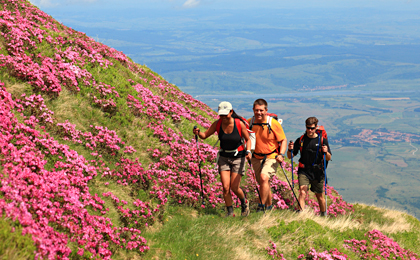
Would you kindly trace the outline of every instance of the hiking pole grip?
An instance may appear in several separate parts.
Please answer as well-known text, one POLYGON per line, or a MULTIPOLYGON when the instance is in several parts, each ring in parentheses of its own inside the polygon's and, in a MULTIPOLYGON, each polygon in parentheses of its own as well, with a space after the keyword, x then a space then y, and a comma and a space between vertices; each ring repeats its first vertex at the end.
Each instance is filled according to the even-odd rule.
MULTIPOLYGON (((196 143, 198 140, 198 135, 196 133, 195 137, 196 143)), ((194 130, 198 128, 197 126, 194 126, 193 130, 194 128, 194 130)))

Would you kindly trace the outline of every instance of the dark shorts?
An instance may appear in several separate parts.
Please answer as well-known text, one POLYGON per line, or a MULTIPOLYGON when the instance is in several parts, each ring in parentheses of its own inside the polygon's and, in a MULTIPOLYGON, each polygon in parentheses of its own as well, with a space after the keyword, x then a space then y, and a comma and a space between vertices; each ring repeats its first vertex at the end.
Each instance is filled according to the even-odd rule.
POLYGON ((322 177, 322 179, 318 181, 319 180, 312 180, 311 182, 305 174, 299 174, 298 176, 299 186, 309 186, 310 184, 310 190, 315 193, 321 193, 323 192, 324 184, 324 177, 322 177))
POLYGON ((233 158, 235 157, 228 157, 220 156, 218 160, 219 172, 224 171, 230 171, 230 172, 239 174, 243 176, 244 176, 245 158, 246 157, 233 158))

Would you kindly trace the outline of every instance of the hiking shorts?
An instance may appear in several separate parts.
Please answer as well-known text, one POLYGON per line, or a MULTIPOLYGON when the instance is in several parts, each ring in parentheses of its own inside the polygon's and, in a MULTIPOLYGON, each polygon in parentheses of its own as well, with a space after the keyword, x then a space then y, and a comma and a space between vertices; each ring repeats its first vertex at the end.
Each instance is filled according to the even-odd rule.
POLYGON ((298 176, 299 186, 309 186, 310 184, 310 190, 315 193, 318 194, 323 192, 324 184, 324 179, 323 177, 320 181, 316 180, 312 180, 311 182, 305 174, 299 174, 298 176))
POLYGON ((252 158, 251 161, 257 180, 259 183, 261 173, 262 174, 264 174, 267 176, 271 179, 272 177, 276 175, 276 173, 278 166, 276 159, 266 159, 262 169, 261 170, 261 165, 262 159, 252 158))
POLYGON ((244 173, 245 161, 245 157, 233 158, 235 157, 228 157, 220 156, 218 162, 219 169, 219 173, 223 171, 230 171, 230 172, 239 174, 244 177, 245 171, 244 173))

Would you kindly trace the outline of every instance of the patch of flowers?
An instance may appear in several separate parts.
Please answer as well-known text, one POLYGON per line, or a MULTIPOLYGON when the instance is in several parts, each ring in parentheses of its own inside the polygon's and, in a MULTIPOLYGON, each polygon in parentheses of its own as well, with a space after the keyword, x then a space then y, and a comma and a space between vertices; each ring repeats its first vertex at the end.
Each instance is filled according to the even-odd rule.
POLYGON ((22 94, 21 99, 22 97, 22 100, 18 99, 17 98, 15 106, 20 108, 16 110, 19 112, 25 112, 23 113, 30 116, 34 116, 36 117, 36 121, 42 124, 53 124, 54 118, 53 119, 54 112, 48 109, 44 102, 44 100, 41 95, 31 95, 27 98, 26 94, 22 94))
POLYGON ((399 244, 379 231, 377 230, 373 230, 366 233, 365 235, 369 239, 365 240, 359 240, 353 239, 343 241, 345 242, 344 246, 354 252, 362 259, 419 259, 418 255, 408 250, 401 248, 399 244))
MULTIPOLYGON (((342 196, 338 194, 338 192, 332 187, 328 185, 327 186, 327 203, 328 207, 327 211, 329 216, 332 216, 336 217, 340 215, 345 215, 349 213, 354 212, 353 205, 348 203, 342 199, 342 196)), ((319 213, 320 212, 319 205, 316 199, 310 199, 307 196, 306 200, 308 205, 314 209, 315 213, 319 213)))
POLYGON ((98 97, 92 93, 90 93, 93 103, 100 107, 103 111, 110 113, 112 113, 116 111, 117 106, 112 96, 119 97, 120 97, 118 93, 115 89, 115 87, 102 83, 100 83, 94 87, 94 93, 98 95, 100 97, 98 97))
MULTIPOLYGON (((37 258, 67 258, 70 253, 68 242, 73 241, 79 245, 79 252, 86 252, 99 258, 108 259, 117 248, 143 251, 147 250, 146 241, 140 235, 140 230, 133 228, 122 227, 118 228, 113 225, 109 218, 89 214, 87 208, 103 210, 103 201, 96 196, 91 196, 87 182, 97 175, 96 168, 88 163, 84 158, 64 145, 60 144, 47 134, 42 134, 34 128, 36 122, 19 123, 12 112, 16 105, 11 96, 5 89, 0 88, 0 153, 1 177, 0 195, 0 215, 16 220, 22 225, 24 234, 31 234, 37 248, 37 258), (58 158, 50 170, 45 169, 50 155, 58 158)), ((36 118, 32 116, 25 121, 32 121, 36 118)))
POLYGON ((341 252, 336 249, 335 248, 330 250, 331 251, 318 252, 313 248, 305 255, 302 254, 298 256, 298 259, 305 259, 310 260, 308 259, 319 260, 345 260, 349 259, 347 255, 341 252))
POLYGON ((138 99, 130 95, 128 97, 128 105, 133 109, 133 113, 138 116, 141 114, 143 114, 160 122, 167 118, 171 118, 174 122, 180 121, 181 116, 189 120, 194 120, 199 124, 206 128, 210 127, 211 123, 208 119, 198 114, 186 107, 181 104, 174 101, 168 101, 163 97, 158 95, 154 95, 152 91, 140 84, 137 84, 132 87, 139 93, 138 99))
POLYGON ((279 253, 277 250, 277 246, 274 242, 270 241, 270 244, 272 244, 264 249, 266 250, 268 255, 270 255, 272 259, 281 260, 286 260, 283 256, 283 254, 279 253))

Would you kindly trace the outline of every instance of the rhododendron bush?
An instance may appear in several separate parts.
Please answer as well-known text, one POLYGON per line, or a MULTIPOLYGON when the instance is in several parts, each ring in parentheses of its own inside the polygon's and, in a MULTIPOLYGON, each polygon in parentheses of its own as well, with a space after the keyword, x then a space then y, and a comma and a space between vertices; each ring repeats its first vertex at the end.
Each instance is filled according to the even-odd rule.
POLYGON ((401 248, 399 244, 392 239, 388 237, 381 232, 377 230, 373 230, 368 232, 364 235, 368 237, 368 240, 357 240, 355 239, 345 240, 345 247, 353 251, 362 259, 419 259, 418 255, 408 250, 401 248))
MULTIPOLYGON (((190 132, 182 133, 177 127, 184 124, 195 124, 207 129, 217 117, 216 113, 203 103, 194 99, 159 77, 136 64, 123 54, 61 24, 26 1, 20 0, 10 0, 3 3, 0 10, 0 72, 8 75, 18 82, 30 87, 30 92, 22 95, 11 95, 1 82, 0 91, 0 215, 18 221, 22 226, 23 233, 30 234, 37 248, 37 258, 64 259, 77 256, 107 259, 120 249, 141 252, 148 250, 147 242, 141 235, 142 230, 162 219, 167 205, 184 205, 200 209, 201 203, 200 167, 203 181, 203 192, 207 207, 222 208, 224 204, 221 185, 215 163, 217 149, 200 141, 197 145, 190 132), (142 153, 149 157, 150 165, 142 165, 140 158, 133 156, 140 148, 132 145, 118 135, 118 130, 94 124, 78 129, 74 121, 58 120, 54 112, 47 107, 46 99, 56 99, 64 90, 88 101, 91 106, 101 111, 112 120, 118 116, 127 118, 136 117, 144 123, 144 130, 157 142, 156 146, 142 153), (106 186, 112 183, 122 188, 126 187, 135 193, 142 191, 145 198, 137 198, 134 194, 131 201, 122 200, 116 192, 108 191, 93 195, 89 184, 98 180, 106 186), (104 80, 99 74, 111 73, 118 66, 128 70, 124 86, 118 86, 104 80), (120 224, 113 223, 109 216, 110 209, 105 206, 105 200, 110 201, 118 213, 120 224), (89 160, 65 144, 71 143, 91 155, 89 160)), ((287 183, 274 176, 271 183, 274 207, 280 209, 296 208, 296 202, 287 183)), ((334 216, 352 211, 351 206, 346 204, 330 186, 328 190, 330 196, 329 211, 334 216)), ((248 169, 243 188, 250 200, 256 201, 258 196, 252 171, 248 169)), ((317 210, 317 203, 308 197, 308 204, 317 210)), ((284 162, 282 166, 289 172, 293 166, 284 162)))
MULTIPOLYGON (((418 255, 408 250, 401 248, 399 244, 382 233, 377 230, 371 230, 364 235, 369 238, 366 240, 362 240, 352 239, 344 241, 344 248, 353 252, 357 255, 359 259, 419 259, 418 255)), ((328 251, 318 252, 316 249, 312 248, 305 254, 298 255, 298 259, 341 260, 351 259, 344 253, 335 248, 331 249, 328 251)), ((270 240, 270 246, 265 248, 268 255, 270 255, 273 259, 284 260, 283 254, 280 253, 275 243, 270 240)))

